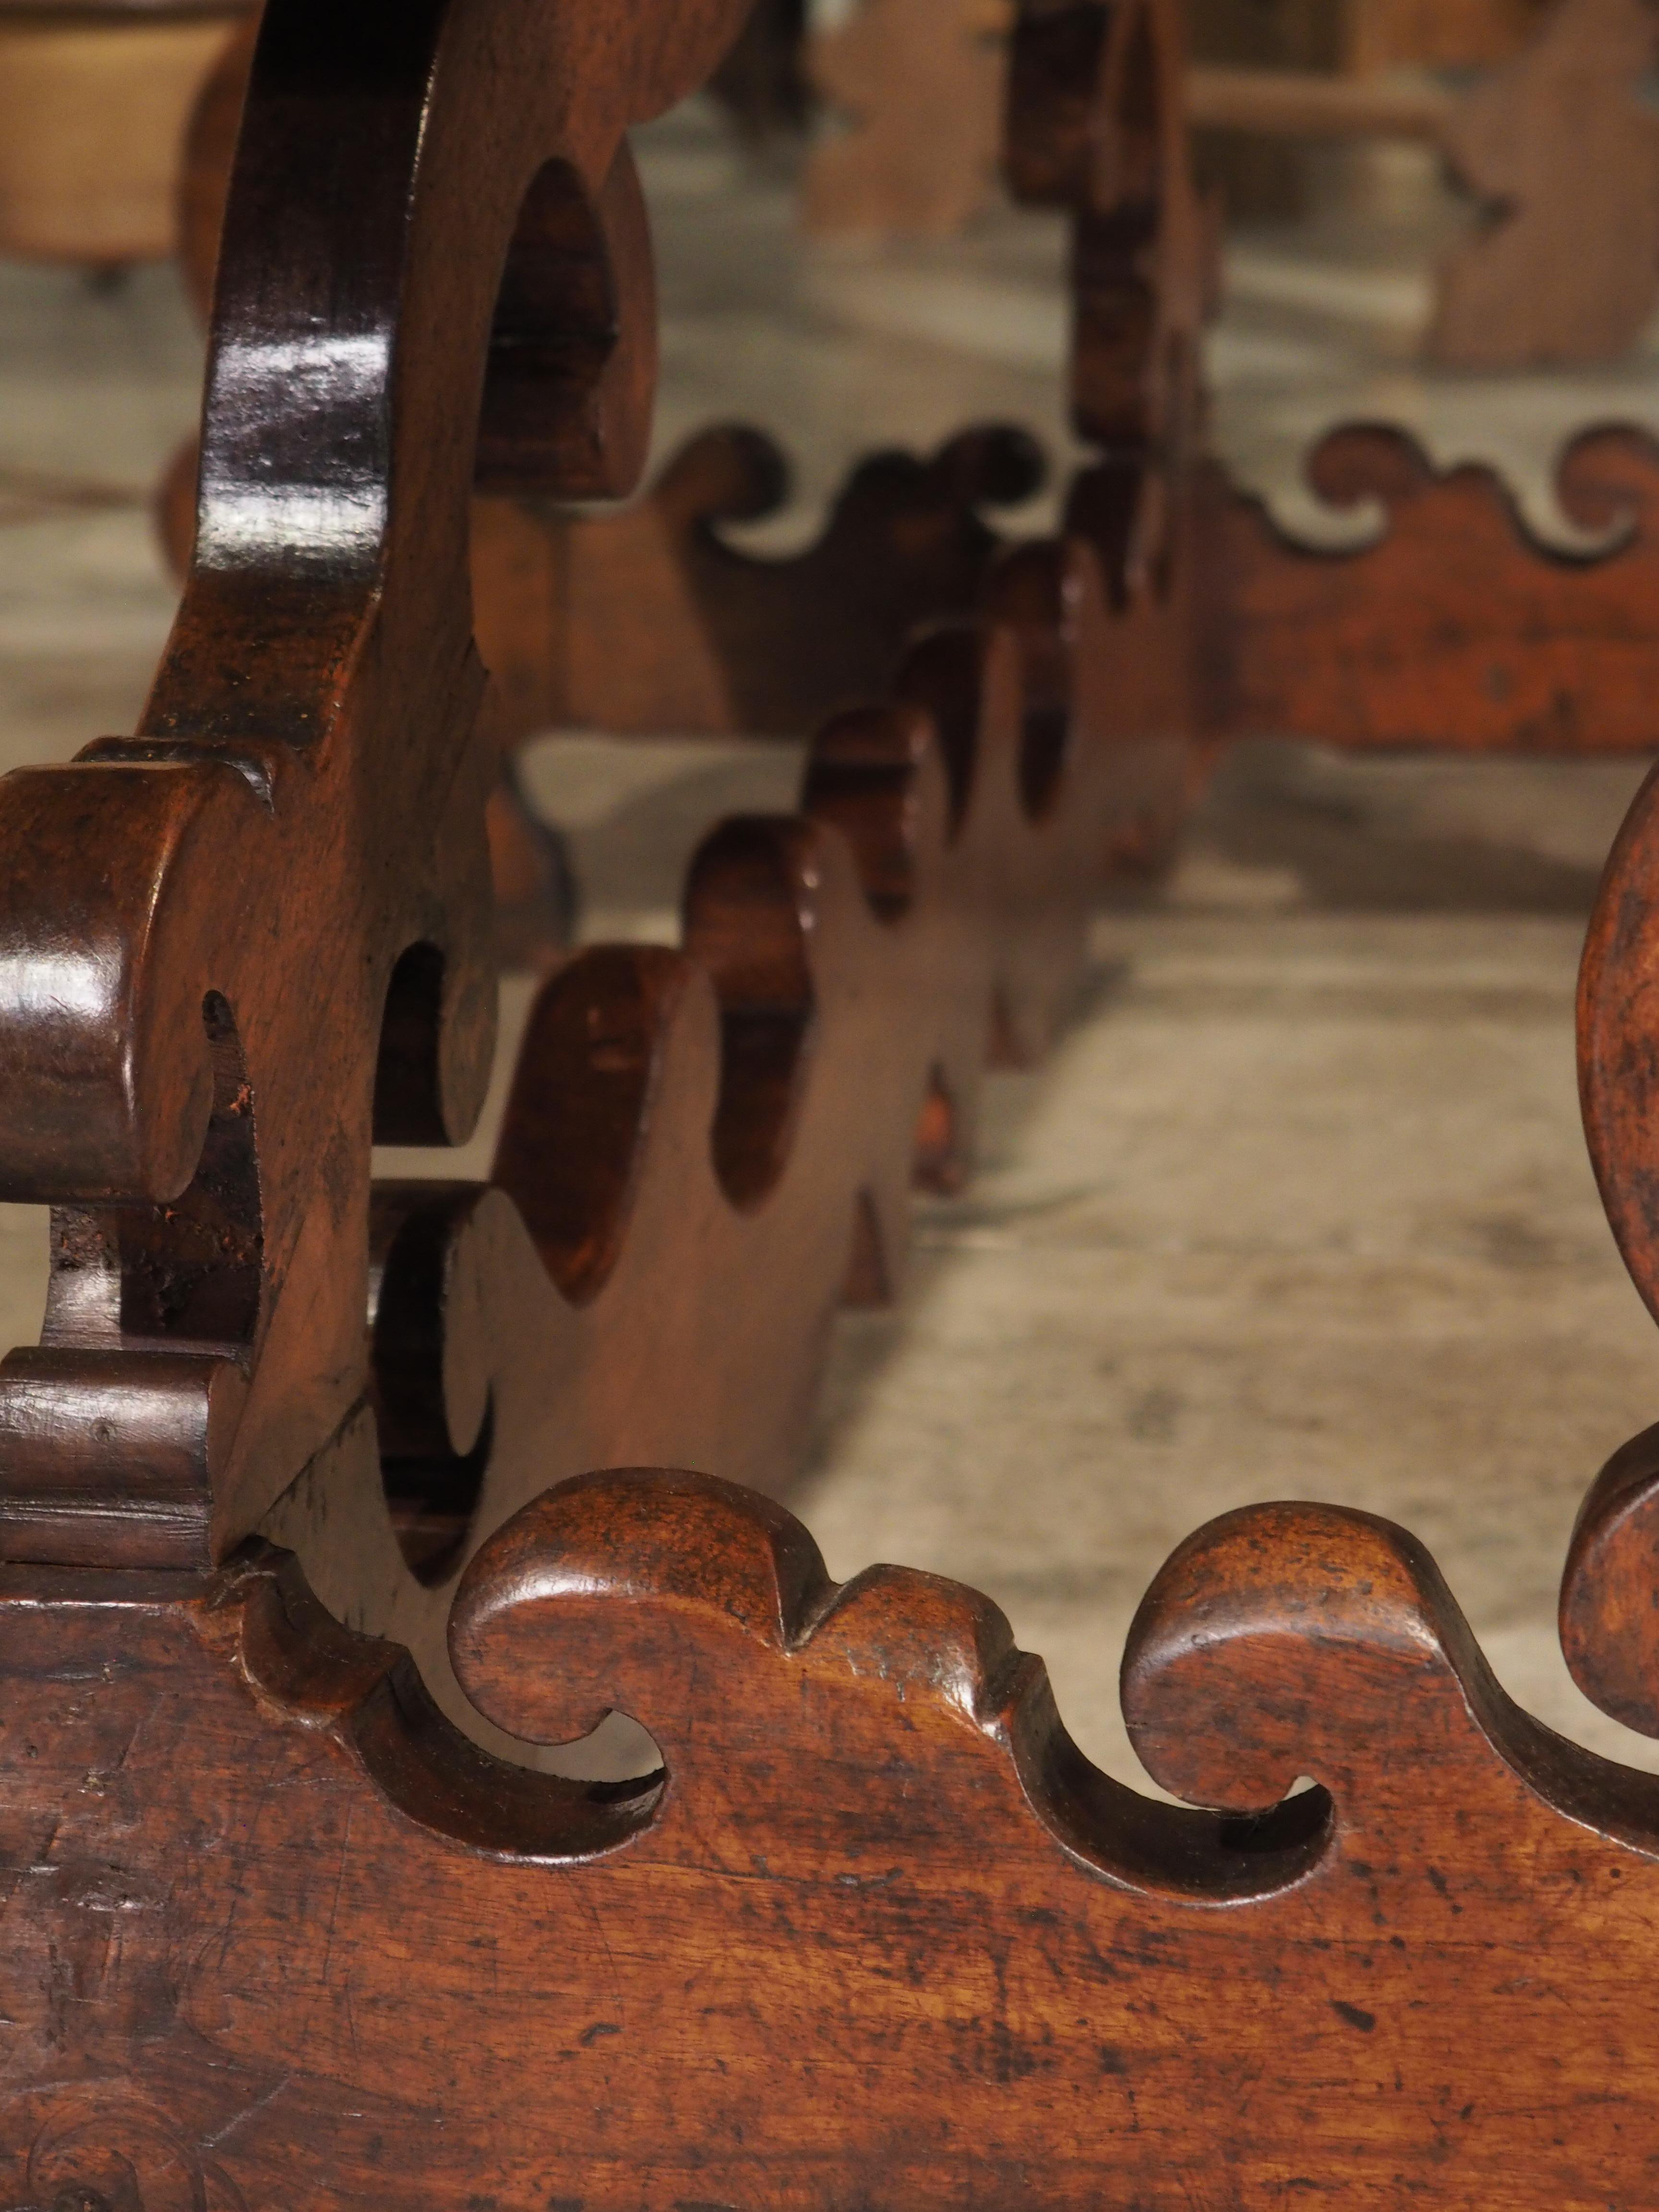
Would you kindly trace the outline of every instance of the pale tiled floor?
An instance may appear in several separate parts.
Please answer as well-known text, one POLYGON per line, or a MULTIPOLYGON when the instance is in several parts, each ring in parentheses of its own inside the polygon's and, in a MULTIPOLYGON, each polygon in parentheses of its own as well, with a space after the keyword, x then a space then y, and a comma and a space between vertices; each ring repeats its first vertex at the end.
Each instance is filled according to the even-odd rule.
MULTIPOLYGON (((1304 749, 1261 746, 1229 765, 1162 902, 1100 921, 1097 981, 1075 1030, 1047 1070, 994 1081, 986 1172, 966 1198, 923 1206, 915 1276, 902 1310, 845 1325, 799 1505, 840 1572, 884 1555, 963 1577, 995 1592, 1056 1674, 1062 1709, 1096 1757, 1133 1772, 1115 1714, 1115 1665, 1134 1601, 1170 1546, 1210 1513, 1257 1498, 1322 1496, 1397 1516, 1430 1540, 1510 1686, 1554 1723, 1623 1754, 1648 1752, 1577 1702, 1553 1651, 1551 1593, 1577 1498, 1605 1455, 1659 1411, 1659 1341, 1614 1257, 1585 1163, 1574 1097, 1571 1003, 1577 948, 1597 868, 1638 774, 1629 764, 1347 763, 1304 749)), ((798 459, 798 500, 763 536, 799 541, 854 453, 880 441, 927 446, 972 416, 1014 416, 1062 449, 1059 226, 1007 213, 963 245, 884 254, 801 251, 781 179, 751 177, 702 118, 673 118, 644 149, 663 261, 665 382, 659 450, 711 416, 748 416, 780 434, 798 459)), ((0 765, 56 755, 132 721, 173 599, 148 532, 146 490, 192 416, 198 349, 170 271, 101 295, 58 273, 0 269, 0 765), (27 519, 43 474, 75 478, 84 503, 27 519)), ((1410 362, 1433 247, 1458 218, 1408 163, 1386 164, 1302 230, 1235 242, 1230 305, 1210 346, 1218 441, 1297 520, 1297 457, 1318 428, 1356 412, 1410 422, 1443 460, 1475 453, 1503 462, 1547 528, 1547 455, 1570 428, 1613 414, 1659 426, 1659 356, 1576 379, 1428 380, 1410 362)), ((665 934, 682 858, 702 823, 730 805, 787 804, 795 760, 783 748, 620 747, 579 738, 544 742, 531 765, 542 803, 573 827, 596 928, 665 934)), ((20 1340, 39 1325, 40 1218, 0 1208, 0 1335, 20 1340)))

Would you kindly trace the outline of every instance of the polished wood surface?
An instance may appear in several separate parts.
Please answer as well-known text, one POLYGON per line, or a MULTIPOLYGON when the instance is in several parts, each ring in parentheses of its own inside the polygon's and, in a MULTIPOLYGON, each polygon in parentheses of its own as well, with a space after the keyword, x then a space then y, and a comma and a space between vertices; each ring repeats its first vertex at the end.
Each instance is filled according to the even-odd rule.
MULTIPOLYGON (((706 0, 538 9, 508 0, 446 0, 341 21, 314 0, 271 0, 255 58, 217 284, 194 550, 183 606, 139 734, 0 782, 0 1195, 54 1206, 46 1338, 0 1368, 0 1796, 8 1939, 0 1948, 0 2197, 18 2212, 679 2212, 1288 2204, 1589 2212, 1644 2204, 1659 2145, 1659 1784, 1555 1739, 1504 1697, 1421 1547, 1383 1522, 1311 1504, 1254 1506, 1190 1537, 1152 1584, 1124 1656, 1124 1711, 1161 1803, 1093 1770, 989 1599, 890 1566, 833 1587, 806 1531, 760 1490, 787 1475, 833 1304, 890 1295, 903 1261, 908 1188, 965 1171, 981 1060, 1039 1051, 1061 1016, 1102 881, 1168 847, 1185 790, 1208 540, 1195 358, 1208 245, 1182 158, 1178 33, 1167 0, 1027 11, 1015 33, 1012 170, 1023 193, 1070 211, 1078 283, 1073 408, 1097 457, 1073 486, 1063 535, 987 558, 970 610, 913 640, 887 690, 818 733, 797 814, 717 825, 690 866, 681 947, 596 947, 559 968, 536 1001, 489 1183, 373 1182, 369 1147, 462 1139, 489 1070, 495 987, 484 805, 500 753, 467 596, 476 451, 497 487, 617 489, 638 464, 652 360, 648 266, 622 133, 712 70, 741 11, 706 0), (587 1735, 614 1713, 644 1732, 631 1775, 578 1779, 587 1735)), ((1613 860, 1586 960, 1583 1018, 1587 1114, 1611 1214, 1651 1297, 1651 798, 1642 798, 1613 860)), ((1593 1697, 1652 1728, 1655 1445, 1642 1438, 1592 1490, 1563 1586, 1566 1649, 1593 1697)), ((1626 447, 1581 455, 1586 500, 1610 499, 1626 447)), ((1329 489, 1374 481, 1377 445, 1328 456, 1329 489)))
POLYGON ((1295 2184, 1381 2212, 1406 2200, 1572 2212, 1643 2203, 1659 2125, 1650 1927, 1659 1899, 1659 1784, 1574 1751, 1506 1700, 1421 1547, 1387 1523, 1312 1505, 1253 1508, 1213 1524, 1177 1551, 1143 1604, 1124 1662, 1125 1711, 1152 1774, 1206 1812, 1151 1802, 1094 1771, 1067 1739, 1039 1662, 1018 1653, 995 1606, 951 1583, 884 1567, 836 1589, 805 1532, 781 1510, 702 1476, 618 1473, 555 1488, 499 1533, 462 1581, 448 1626, 458 1673, 477 1705, 517 1739, 561 1740, 619 1706, 650 1727, 661 1765, 630 1785, 583 1785, 488 1760, 434 1716, 398 1651, 339 1630, 281 1558, 258 1552, 214 1580, 9 1569, 0 1577, 7 1735, 29 1747, 0 1773, 15 1865, 8 1902, 9 1972, 0 2174, 9 2202, 245 2207, 665 2206, 989 2205, 1006 2195, 1068 2212, 1116 2200, 1186 2212, 1224 2172, 1233 2202, 1269 2203, 1295 2184))
POLYGON ((471 1128, 489 1073, 495 1001, 483 806, 494 759, 480 726, 487 680, 470 635, 465 526, 479 435, 504 455, 518 429, 524 376, 540 368, 543 410, 526 454, 532 483, 562 466, 574 492, 617 482, 642 447, 653 300, 638 261, 620 320, 594 279, 634 204, 622 131, 700 82, 735 26, 733 5, 653 9, 634 31, 597 6, 569 15, 555 67, 532 10, 465 4, 367 18, 347 41, 304 0, 266 11, 225 232, 206 399, 198 531, 184 601, 137 737, 101 740, 72 766, 22 772, 0 786, 0 841, 13 855, 0 901, 8 1102, 0 1188, 55 1207, 52 1285, 43 1344, 12 1353, 0 1376, 6 1541, 13 1555, 183 1562, 223 1555, 351 1418, 364 1392, 370 1141, 453 1141, 471 1128), (362 127, 339 129, 343 95, 362 127))
MULTIPOLYGON (((610 1464, 688 1463, 776 1492, 796 1468, 836 1307, 893 1296, 902 1279, 912 1180, 952 1186, 968 1171, 984 1060, 1033 1060, 1060 1024, 1083 967, 1090 908, 1109 882, 1155 870, 1171 850, 1185 805, 1190 752, 1191 504, 1180 409, 1196 404, 1193 386, 1164 382, 1200 296, 1181 259, 1198 241, 1179 184, 1147 217, 1168 317, 1113 334, 1112 266, 1103 256, 1079 339, 1079 388, 1129 438, 1073 487, 1067 536, 996 552, 970 496, 1028 490, 1036 462, 1029 442, 1003 432, 967 434, 928 467, 891 458, 859 478, 823 544, 794 564, 708 563, 702 590, 753 642, 727 664, 756 682, 798 664, 749 707, 757 726, 787 727, 835 673, 880 675, 848 617, 866 622, 850 565, 861 557, 896 601, 875 641, 897 660, 884 697, 832 716, 811 750, 799 819, 735 820, 713 830, 690 867, 682 952, 623 947, 586 952, 553 976, 532 1012, 490 1187, 381 1188, 372 1224, 374 1392, 381 1455, 366 1425, 344 1431, 261 1525, 298 1556, 331 1607, 413 1648, 431 1693, 474 1734, 479 1723, 449 1673, 442 1625, 456 1577, 487 1533, 555 1476, 610 1464), (925 610, 885 579, 919 576, 933 606, 968 601, 901 650, 901 622, 925 610), (889 534, 902 561, 883 573, 873 553, 889 534), (665 1289, 689 1251, 697 1261, 676 1296, 665 1289)), ((1079 174, 1049 180, 1089 243, 1109 223, 1109 185, 1079 174)), ((718 468, 747 465, 750 492, 773 480, 758 442, 721 432, 696 450, 718 468)), ((684 684, 687 665, 641 659, 628 680, 656 684, 634 726, 665 710, 659 665, 684 684)), ((629 552, 636 515, 587 526, 629 552)), ((480 641, 507 597, 499 584, 481 599, 480 641)), ((1109 44, 1098 58, 1109 83, 1133 61, 1109 44)), ((1035 88, 1024 128, 1046 129, 1035 88)))
MULTIPOLYGON (((967 1163, 981 1060, 1040 1053, 1075 987, 1091 903, 1113 872, 1158 866, 1180 822, 1190 736, 1186 380, 1170 384, 1186 219, 1179 183, 1145 217, 1169 307, 1150 319, 1113 252, 1111 179, 1064 178, 1091 262, 1079 369, 1093 434, 1139 431, 1079 482, 1067 537, 992 554, 975 501, 1030 488, 1035 454, 1009 433, 967 436, 928 466, 883 461, 849 495, 899 545, 879 657, 896 661, 884 696, 834 718, 814 748, 799 819, 728 824, 693 867, 682 954, 622 947, 562 967, 534 1017, 492 1189, 368 1193, 368 1145, 459 1141, 471 1127, 489 1068, 493 1011, 483 811, 502 731, 467 619, 473 484, 577 496, 623 490, 639 466, 654 354, 648 246, 619 128, 712 65, 727 17, 650 15, 660 48, 599 28, 555 64, 505 45, 477 4, 364 34, 362 133, 333 133, 331 66, 299 0, 261 30, 223 235, 191 574, 141 733, 0 787, 0 837, 15 841, 0 950, 15 1000, 2 1188, 56 1208, 45 1338, 0 1369, 0 1525, 13 1558, 167 1567, 216 1563, 272 1515, 347 1617, 372 1604, 429 1653, 437 1553, 475 1546, 553 1470, 659 1456, 775 1485, 793 1465, 834 1306, 896 1283, 910 1176, 956 1176, 967 1163), (441 1397, 409 1432, 394 1408, 411 1328, 441 1397), (663 1268, 696 1251, 683 1298, 663 1297, 663 1268), (906 647, 907 618, 957 607, 906 647), (316 240, 271 265, 273 238, 316 240)), ((1148 64, 1122 23, 1101 51, 1108 81, 1148 64)), ((792 715, 836 665, 822 650, 797 672, 792 715)), ((1176 129, 1166 106, 1135 126, 1176 129)))
POLYGON ((1443 143, 1457 178, 1488 216, 1443 266, 1427 349, 1430 359, 1467 370, 1589 363, 1620 358, 1638 344, 1659 300, 1659 121, 1645 91, 1659 45, 1659 27, 1646 0, 1562 0, 1529 47, 1467 99, 1443 143))

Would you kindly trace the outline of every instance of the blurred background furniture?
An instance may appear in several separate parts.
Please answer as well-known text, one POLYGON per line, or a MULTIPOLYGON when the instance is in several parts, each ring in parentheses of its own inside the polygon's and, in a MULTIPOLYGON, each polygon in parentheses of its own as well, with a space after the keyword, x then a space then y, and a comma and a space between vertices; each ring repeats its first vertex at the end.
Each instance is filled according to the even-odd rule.
MULTIPOLYGON (((1305 195, 1299 147, 1310 140, 1421 139, 1439 148, 1475 212, 1469 234, 1444 260, 1425 344, 1428 358, 1445 367, 1485 369, 1616 359, 1635 343, 1659 298, 1659 116, 1644 90, 1656 56, 1651 0, 1519 0, 1443 9, 1310 0, 1197 0, 1188 16, 1192 65, 1186 87, 1199 178, 1234 218, 1260 220, 1297 213, 1305 195)), ((1005 0, 866 0, 847 22, 810 40, 807 68, 835 120, 810 155, 803 182, 803 221, 818 236, 924 237, 951 233, 984 211, 993 192, 1008 25, 1005 0)))
POLYGON ((186 125, 204 82, 249 8, 248 0, 5 0, 0 6, 0 255, 80 264, 101 272, 167 258, 177 249, 176 203, 186 125))
POLYGON ((815 146, 802 178, 802 221, 817 236, 949 236, 982 211, 996 186, 1010 16, 1006 0, 866 0, 847 23, 811 37, 806 58, 811 82, 837 122, 815 146))

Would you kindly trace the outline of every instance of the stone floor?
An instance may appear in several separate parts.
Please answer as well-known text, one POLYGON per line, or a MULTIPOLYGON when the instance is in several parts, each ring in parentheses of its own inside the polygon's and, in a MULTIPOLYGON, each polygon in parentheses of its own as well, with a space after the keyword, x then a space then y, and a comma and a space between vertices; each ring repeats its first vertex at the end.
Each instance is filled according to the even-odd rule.
MULTIPOLYGON (((1062 1709, 1093 1756, 1132 1776, 1114 1694, 1118 1652, 1138 1595, 1172 1543, 1209 1514, 1255 1498, 1325 1497, 1397 1516, 1430 1541, 1510 1689, 1559 1728, 1655 1766, 1659 1754, 1589 1711, 1565 1679, 1551 1634, 1552 1590, 1578 1497, 1606 1454, 1659 1413, 1659 1339, 1618 1265, 1586 1165, 1574 1095, 1571 1001, 1579 937, 1602 856, 1640 771, 1628 763, 1348 762, 1312 748, 1261 744, 1230 760, 1206 799, 1176 878, 1153 904, 1101 919, 1093 981, 1067 1042, 1042 1072, 994 1079, 985 1172, 964 1198, 922 1206, 915 1278, 901 1310, 845 1323, 798 1503, 838 1571, 896 1557, 988 1587, 1055 1672, 1062 1709)), ((1005 212, 960 245, 883 252, 805 251, 792 233, 787 177, 750 169, 695 111, 648 134, 643 164, 660 234, 665 308, 660 451, 713 416, 759 420, 796 453, 799 495, 763 537, 798 543, 854 453, 880 441, 927 446, 969 417, 1012 414, 1066 451, 1056 387, 1064 332, 1058 226, 1005 212)), ((146 271, 113 293, 55 271, 0 269, 0 765, 54 756, 133 720, 173 604, 147 524, 147 489, 192 416, 200 353, 171 271, 146 271)), ((1297 483, 1297 459, 1310 435, 1352 413, 1407 421, 1443 459, 1477 453, 1503 465, 1547 532, 1550 453, 1571 428, 1613 415, 1659 427, 1659 352, 1577 378, 1429 379, 1412 364, 1433 250, 1462 216, 1412 159, 1339 176, 1317 221, 1235 240, 1210 363, 1220 447, 1300 527, 1328 527, 1297 483)), ((798 763, 789 747, 698 745, 668 734, 651 745, 550 736, 530 762, 539 802, 573 830, 593 934, 672 935, 678 871, 700 829, 728 806, 787 805, 798 763)), ((0 1208, 0 1336, 21 1341, 38 1328, 44 1237, 37 1213, 0 1208)))

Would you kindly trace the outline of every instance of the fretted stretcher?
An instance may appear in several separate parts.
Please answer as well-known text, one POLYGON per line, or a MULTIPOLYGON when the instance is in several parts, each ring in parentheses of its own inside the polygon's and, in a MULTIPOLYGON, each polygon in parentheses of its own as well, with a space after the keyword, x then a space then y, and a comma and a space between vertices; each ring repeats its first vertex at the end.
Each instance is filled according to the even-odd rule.
MULTIPOLYGON (((1182 1545, 1142 1606, 1123 1669, 1133 1739, 1176 1806, 1139 1797, 1089 1766, 988 1599, 896 1568, 831 1587, 809 1537, 780 1505, 834 1308, 898 1285, 910 1183, 966 1172, 985 1058, 1033 1055, 1063 1018, 1093 901, 1175 840, 1194 757, 1272 699, 1286 727, 1322 723, 1322 668, 1363 703, 1334 737, 1499 743, 1482 672, 1512 654, 1516 697, 1560 654, 1589 695, 1653 652, 1643 543, 1562 576, 1555 629, 1524 623, 1514 576, 1555 577, 1468 477, 1425 486, 1375 440, 1334 449, 1342 485, 1398 484, 1396 536, 1345 566, 1291 551, 1218 490, 1198 439, 1205 228, 1188 184, 1167 9, 1031 6, 1016 47, 1011 169, 1020 191, 1075 210, 1078 422, 1094 448, 1054 542, 977 548, 983 571, 814 742, 798 816, 721 823, 691 865, 682 948, 601 947, 562 963, 536 1001, 489 1182, 375 1182, 370 1146, 459 1143, 476 1121, 493 1058, 496 984, 484 815, 501 744, 469 584, 476 498, 621 494, 643 455, 653 366, 650 263, 624 133, 702 82, 740 26, 737 0, 406 0, 394 9, 270 0, 252 66, 215 301, 193 556, 180 613, 138 732, 0 782, 0 1194, 54 1209, 46 1330, 0 1365, 0 2201, 20 2212, 289 2212, 296 2206, 617 2212, 1449 2205, 1555 2212, 1645 2204, 1659 2148, 1659 1786, 1556 1740, 1503 1696, 1426 1555, 1387 1523, 1310 1505, 1232 1514, 1182 1545), (560 1752, 617 1711, 650 1734, 643 1772, 596 1784, 560 1752), (1402 610, 1483 574, 1484 623, 1412 653, 1402 610), (1389 567, 1461 517, 1486 570, 1389 567)), ((1613 856, 1584 972, 1584 1095, 1608 1207, 1638 1283, 1654 1292, 1652 804, 1644 795, 1613 856)), ((1656 1735, 1655 1446, 1638 1439, 1591 1492, 1565 1580, 1564 1632, 1577 1679, 1610 1712, 1656 1735)), ((1651 464, 1629 446, 1587 447, 1573 479, 1600 501, 1651 464)), ((588 637, 629 660, 627 604, 595 601, 588 637)), ((997 478, 982 442, 956 478, 968 504, 997 478)), ((525 508, 571 565, 577 525, 525 508)))

